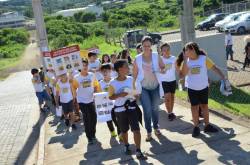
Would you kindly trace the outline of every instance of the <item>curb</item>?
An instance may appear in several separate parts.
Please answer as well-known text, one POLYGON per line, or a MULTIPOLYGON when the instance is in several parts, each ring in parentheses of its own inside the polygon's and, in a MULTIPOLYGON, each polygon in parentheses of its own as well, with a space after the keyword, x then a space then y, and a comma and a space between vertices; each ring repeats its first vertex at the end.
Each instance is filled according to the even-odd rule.
POLYGON ((37 163, 35 164, 39 165, 43 165, 44 163, 45 147, 45 123, 46 115, 42 114, 40 115, 42 115, 40 121, 39 120, 40 130, 39 139, 38 146, 37 163))
POLYGON ((171 34, 180 33, 181 32, 180 29, 175 29, 177 30, 173 30, 160 33, 160 35, 164 35, 171 34))
MULTIPOLYGON (((250 117, 248 117, 236 114, 235 112, 235 114, 231 112, 229 112, 225 110, 216 110, 209 108, 209 112, 213 113, 212 114, 224 119, 225 120, 235 123, 247 128, 250 128, 249 121, 250 123, 250 117)), ((176 99, 176 103, 182 105, 182 106, 190 108, 190 107, 189 103, 185 100, 177 98, 176 99)))

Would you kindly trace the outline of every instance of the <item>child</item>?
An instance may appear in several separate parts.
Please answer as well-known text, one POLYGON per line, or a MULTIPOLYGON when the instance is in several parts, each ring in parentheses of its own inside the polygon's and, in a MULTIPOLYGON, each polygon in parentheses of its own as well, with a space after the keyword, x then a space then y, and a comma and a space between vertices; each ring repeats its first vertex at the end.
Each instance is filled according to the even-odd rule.
POLYGON ((249 41, 245 47, 245 52, 246 56, 245 59, 242 69, 244 71, 246 66, 250 64, 250 43, 249 41))
POLYGON ((76 75, 74 78, 73 82, 74 94, 76 98, 83 116, 83 120, 85 128, 85 132, 88 140, 88 142, 90 145, 95 143, 96 141, 95 133, 96 133, 97 116, 95 107, 94 102, 94 92, 98 92, 99 88, 99 84, 97 80, 95 78, 94 74, 90 72, 88 72, 88 61, 83 60, 82 62, 83 66, 81 71, 80 74, 76 75))
POLYGON ((234 53, 232 47, 233 49, 233 41, 231 33, 230 34, 229 30, 226 30, 225 33, 225 43, 226 53, 226 57, 227 61, 228 59, 229 54, 231 57, 232 62, 233 60, 233 55, 234 53))
POLYGON ((89 52, 88 55, 88 62, 89 60, 88 68, 89 72, 91 72, 95 74, 97 80, 99 81, 103 79, 103 78, 100 72, 99 71, 101 64, 99 60, 98 58, 97 60, 97 54, 93 52, 89 52))
MULTIPOLYGON (((101 71, 103 75, 104 79, 100 81, 100 86, 102 91, 104 92, 108 92, 109 84, 110 86, 111 76, 111 65, 109 64, 103 64, 101 67, 101 71)), ((112 114, 112 119, 115 124, 117 128, 117 132, 119 136, 120 140, 121 140, 120 130, 118 126, 114 111, 114 109, 112 109, 111 116, 112 114)), ((112 121, 108 121, 107 124, 109 129, 111 133, 112 138, 113 137, 115 137, 118 135, 116 135, 112 121)))
POLYGON ((117 77, 117 73, 114 69, 114 63, 116 62, 117 58, 116 54, 111 54, 110 58, 111 60, 111 68, 112 66, 111 78, 116 78, 117 77))
POLYGON ((38 99, 40 111, 43 112, 45 111, 46 103, 48 100, 49 102, 49 97, 45 89, 46 85, 41 81, 39 73, 39 70, 35 68, 34 67, 31 71, 32 77, 33 75, 32 79, 32 83, 34 87, 36 94, 36 95, 38 99))
POLYGON ((192 135, 194 137, 198 137, 200 134, 200 128, 198 127, 199 121, 199 105, 201 108, 204 119, 205 125, 204 132, 208 132, 212 133, 219 132, 217 131, 219 130, 209 123, 208 97, 208 84, 209 86, 208 79, 208 69, 211 69, 221 77, 221 79, 225 79, 225 76, 223 74, 212 61, 212 60, 207 57, 204 53, 204 52, 200 50, 199 46, 195 43, 191 42, 192 43, 187 43, 185 46, 185 52, 183 66, 181 70, 181 74, 186 77, 186 85, 188 89, 188 95, 190 100, 191 106, 192 115, 194 124, 194 127, 192 135))
POLYGON ((110 63, 110 58, 108 54, 104 54, 102 57, 102 64, 110 63))
POLYGON ((49 90, 48 93, 50 94, 52 101, 52 103, 55 107, 55 98, 54 100, 55 96, 53 90, 55 83, 54 85, 55 73, 53 69, 48 69, 48 70, 45 76, 45 80, 48 81, 49 90))
POLYGON ((172 56, 170 52, 170 45, 166 43, 165 43, 161 45, 160 50, 162 54, 162 60, 165 65, 165 70, 166 70, 165 74, 161 74, 162 80, 162 85, 164 93, 165 103, 166 108, 168 112, 168 119, 171 121, 173 121, 176 117, 174 113, 173 112, 174 103, 176 87, 176 78, 175 74, 176 70, 175 65, 176 60, 175 56, 172 56))
POLYGON ((74 131, 76 129, 76 125, 74 123, 74 115, 73 111, 74 109, 73 100, 74 102, 73 96, 73 92, 71 82, 72 84, 72 79, 69 79, 69 78, 66 73, 64 74, 59 76, 59 79, 56 85, 56 107, 59 107, 59 98, 60 96, 60 101, 64 115, 65 121, 66 126, 71 126, 74 131))
POLYGON ((129 76, 127 76, 129 72, 129 68, 128 63, 126 60, 118 60, 114 65, 114 67, 118 74, 118 77, 110 82, 109 91, 110 98, 111 100, 115 100, 115 106, 114 108, 115 114, 117 118, 119 127, 120 127, 123 141, 125 145, 125 153, 129 155, 131 154, 131 151, 129 147, 128 138, 128 133, 129 127, 130 127, 134 135, 134 140, 136 147, 136 158, 144 160, 148 158, 143 155, 140 148, 141 146, 141 137, 139 125, 138 118, 135 105, 136 103, 135 98, 132 99, 125 96, 129 96, 127 95, 129 94, 125 92, 126 87, 127 88, 131 90, 133 89, 133 78, 129 76), (128 106, 126 106, 127 102, 129 102, 128 106))

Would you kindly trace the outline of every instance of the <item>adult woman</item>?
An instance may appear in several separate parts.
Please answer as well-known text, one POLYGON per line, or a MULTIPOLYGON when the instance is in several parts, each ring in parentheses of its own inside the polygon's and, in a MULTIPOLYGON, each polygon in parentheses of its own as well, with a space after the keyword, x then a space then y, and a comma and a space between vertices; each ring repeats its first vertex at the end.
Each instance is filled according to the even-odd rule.
POLYGON ((209 58, 205 55, 204 56, 204 51, 201 51, 196 43, 190 42, 185 45, 185 50, 184 61, 183 66, 181 70, 182 75, 186 75, 186 85, 188 89, 188 94, 190 101, 192 114, 194 125, 192 136, 195 137, 199 136, 200 132, 200 130, 198 126, 199 122, 199 106, 201 107, 203 116, 204 118, 205 126, 204 131, 207 132, 218 132, 218 129, 213 126, 209 123, 208 98, 208 72, 207 74, 208 69, 211 69, 221 77, 221 79, 225 79, 225 76, 223 74, 209 58))
POLYGON ((140 96, 140 100, 143 108, 144 114, 144 119, 145 125, 147 132, 147 136, 146 141, 148 141, 152 140, 152 134, 151 136, 152 130, 151 121, 152 119, 154 131, 157 136, 161 134, 159 130, 158 119, 159 121, 159 107, 160 99, 159 88, 159 84, 157 78, 157 72, 159 73, 160 70, 164 70, 164 65, 160 57, 157 53, 152 52, 151 45, 152 47, 152 41, 151 37, 147 36, 145 36, 142 40, 142 45, 143 51, 141 54, 137 55, 133 65, 133 69, 134 85, 135 88, 140 91, 141 95, 140 96))

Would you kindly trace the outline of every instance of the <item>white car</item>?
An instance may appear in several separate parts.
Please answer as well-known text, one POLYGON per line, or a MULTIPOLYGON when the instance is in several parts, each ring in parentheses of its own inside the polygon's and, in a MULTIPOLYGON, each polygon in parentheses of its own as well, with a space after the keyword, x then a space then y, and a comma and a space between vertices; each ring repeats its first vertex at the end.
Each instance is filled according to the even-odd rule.
POLYGON ((243 34, 250 30, 250 13, 246 14, 244 14, 240 16, 237 20, 227 24, 224 29, 224 30, 228 30, 229 32, 239 34, 243 34))
POLYGON ((227 16, 222 20, 217 22, 215 25, 215 29, 216 29, 220 32, 222 32, 224 30, 224 26, 233 21, 236 21, 241 15, 249 13, 250 12, 237 12, 239 13, 234 13, 227 16))

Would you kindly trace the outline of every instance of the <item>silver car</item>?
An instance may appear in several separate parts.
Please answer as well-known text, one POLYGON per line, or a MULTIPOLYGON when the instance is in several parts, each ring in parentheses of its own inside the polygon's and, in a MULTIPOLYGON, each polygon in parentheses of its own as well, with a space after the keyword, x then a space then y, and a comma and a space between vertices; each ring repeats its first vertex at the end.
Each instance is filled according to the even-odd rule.
POLYGON ((224 26, 231 22, 236 21, 240 16, 244 14, 248 13, 250 12, 237 12, 239 13, 234 13, 227 16, 222 20, 217 22, 215 25, 215 29, 216 29, 220 32, 222 32, 224 30, 224 26))
POLYGON ((227 24, 224 29, 225 30, 227 30, 232 33, 239 34, 244 34, 248 31, 250 30, 250 13, 245 14, 241 15, 238 19, 232 22, 227 24))

